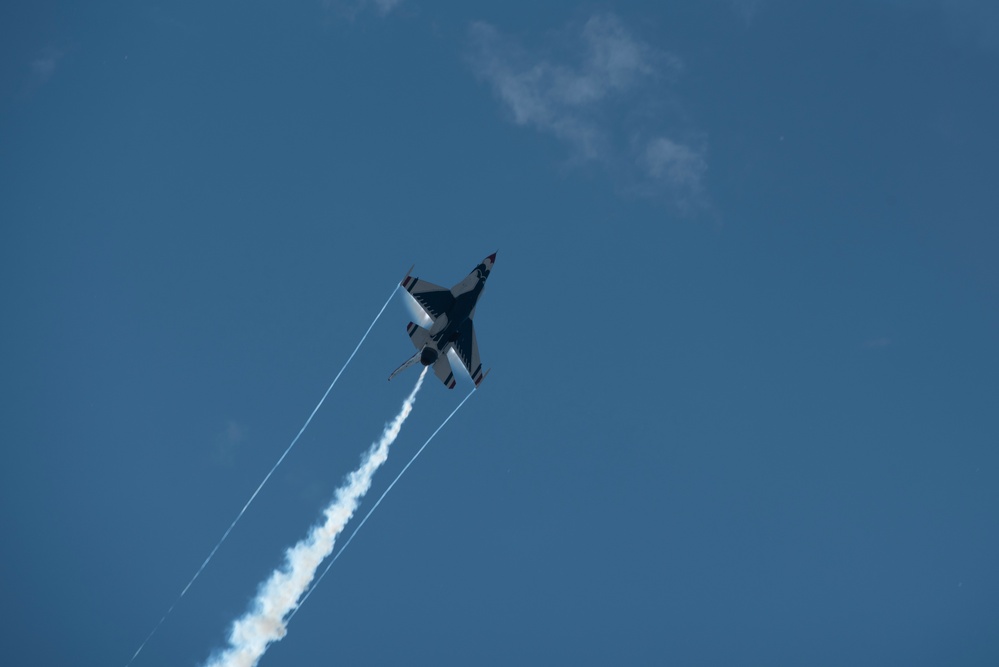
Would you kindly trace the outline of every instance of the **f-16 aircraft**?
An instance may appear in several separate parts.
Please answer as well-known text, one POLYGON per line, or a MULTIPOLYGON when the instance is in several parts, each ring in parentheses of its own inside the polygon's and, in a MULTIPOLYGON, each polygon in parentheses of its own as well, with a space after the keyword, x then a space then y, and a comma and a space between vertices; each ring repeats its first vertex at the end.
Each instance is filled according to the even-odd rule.
POLYGON ((477 387, 489 372, 483 374, 472 319, 476 306, 496 257, 495 253, 487 257, 463 280, 450 289, 407 275, 400 284, 417 302, 432 320, 432 326, 428 329, 411 322, 406 327, 414 346, 419 351, 391 374, 389 380, 418 361, 425 366, 433 365, 435 374, 449 389, 454 389, 456 383, 448 358, 448 350, 453 347, 477 387))

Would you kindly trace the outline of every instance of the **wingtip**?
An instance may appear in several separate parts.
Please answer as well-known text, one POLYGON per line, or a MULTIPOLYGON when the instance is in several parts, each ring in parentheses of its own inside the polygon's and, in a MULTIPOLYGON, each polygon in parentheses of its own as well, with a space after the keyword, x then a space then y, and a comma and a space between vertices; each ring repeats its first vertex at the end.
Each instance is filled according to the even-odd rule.
POLYGON ((415 268, 415 264, 413 264, 408 271, 400 283, 401 286, 406 287, 411 278, 411 274, 414 268, 415 268))

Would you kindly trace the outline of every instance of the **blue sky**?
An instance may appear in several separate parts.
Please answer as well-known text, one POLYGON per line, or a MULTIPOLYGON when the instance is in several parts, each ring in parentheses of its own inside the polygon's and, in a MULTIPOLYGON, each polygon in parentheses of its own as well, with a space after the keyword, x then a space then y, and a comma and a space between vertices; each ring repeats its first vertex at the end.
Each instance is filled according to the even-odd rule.
MULTIPOLYGON (((475 323, 489 379, 410 469, 260 664, 994 665, 999 659, 999 352, 999 167, 999 8, 983 0, 874 0, 822 3, 756 0, 662 3, 443 3, 342 1, 322 3, 7 3, 0 11, 0 269, 4 465, 0 467, 1 647, 8 664, 123 665, 166 610, 304 421, 408 266, 424 279, 450 286, 499 250, 475 323)), ((301 538, 415 383, 415 370, 388 385, 384 377, 411 354, 404 303, 396 297, 309 428, 213 560, 134 663, 138 667, 204 663, 289 545, 301 538)), ((380 493, 464 394, 429 378, 371 493, 380 493)))

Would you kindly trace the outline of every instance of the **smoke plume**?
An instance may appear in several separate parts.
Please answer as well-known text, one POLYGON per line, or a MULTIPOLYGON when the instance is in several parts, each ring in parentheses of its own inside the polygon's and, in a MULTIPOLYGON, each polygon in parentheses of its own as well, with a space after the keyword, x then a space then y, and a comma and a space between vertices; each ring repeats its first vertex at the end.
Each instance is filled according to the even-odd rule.
POLYGON ((374 443, 362 460, 361 465, 348 476, 346 481, 336 492, 335 499, 324 511, 324 520, 312 528, 308 536, 287 551, 285 561, 261 586, 248 612, 233 623, 229 638, 229 646, 209 659, 205 667, 255 667, 270 644, 283 638, 287 631, 287 617, 298 606, 300 598, 308 588, 323 560, 332 553, 337 538, 356 510, 361 499, 369 489, 373 475, 387 458, 389 448, 398 436, 405 421, 409 415, 429 367, 423 370, 413 390, 405 400, 399 413, 385 428, 380 439, 374 443))

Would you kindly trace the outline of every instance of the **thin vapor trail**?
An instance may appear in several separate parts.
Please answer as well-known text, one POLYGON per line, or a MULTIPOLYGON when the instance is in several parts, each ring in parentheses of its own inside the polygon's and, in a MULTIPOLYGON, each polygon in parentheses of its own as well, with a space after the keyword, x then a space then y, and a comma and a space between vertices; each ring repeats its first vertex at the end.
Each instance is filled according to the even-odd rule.
POLYGON ((297 442, 345 370, 352 360, 391 301, 398 288, 397 284, 378 313, 336 376, 295 437, 266 475, 198 569, 176 599, 128 661, 125 667, 129 667, 203 571, 261 490, 297 442))
POLYGON ((329 571, 332 566, 347 548, 357 533, 406 471, 438 433, 458 411, 475 391, 474 387, 450 414, 430 436, 398 474, 352 532, 347 540, 328 564, 324 570, 305 594, 290 615, 286 622, 291 620, 329 571))
POLYGON ((286 552, 286 562, 262 584, 249 612, 235 621, 230 632, 228 648, 208 660, 207 667, 252 667, 256 665, 270 644, 283 638, 287 631, 287 616, 295 609, 301 596, 309 587, 321 562, 333 551, 336 539, 355 512, 360 500, 370 488, 372 477, 387 458, 389 448, 398 436, 405 421, 412 409, 429 367, 425 367, 412 391, 391 423, 387 424, 380 439, 372 445, 359 467, 349 475, 345 483, 336 492, 335 499, 324 511, 325 520, 313 527, 308 536, 286 552))

